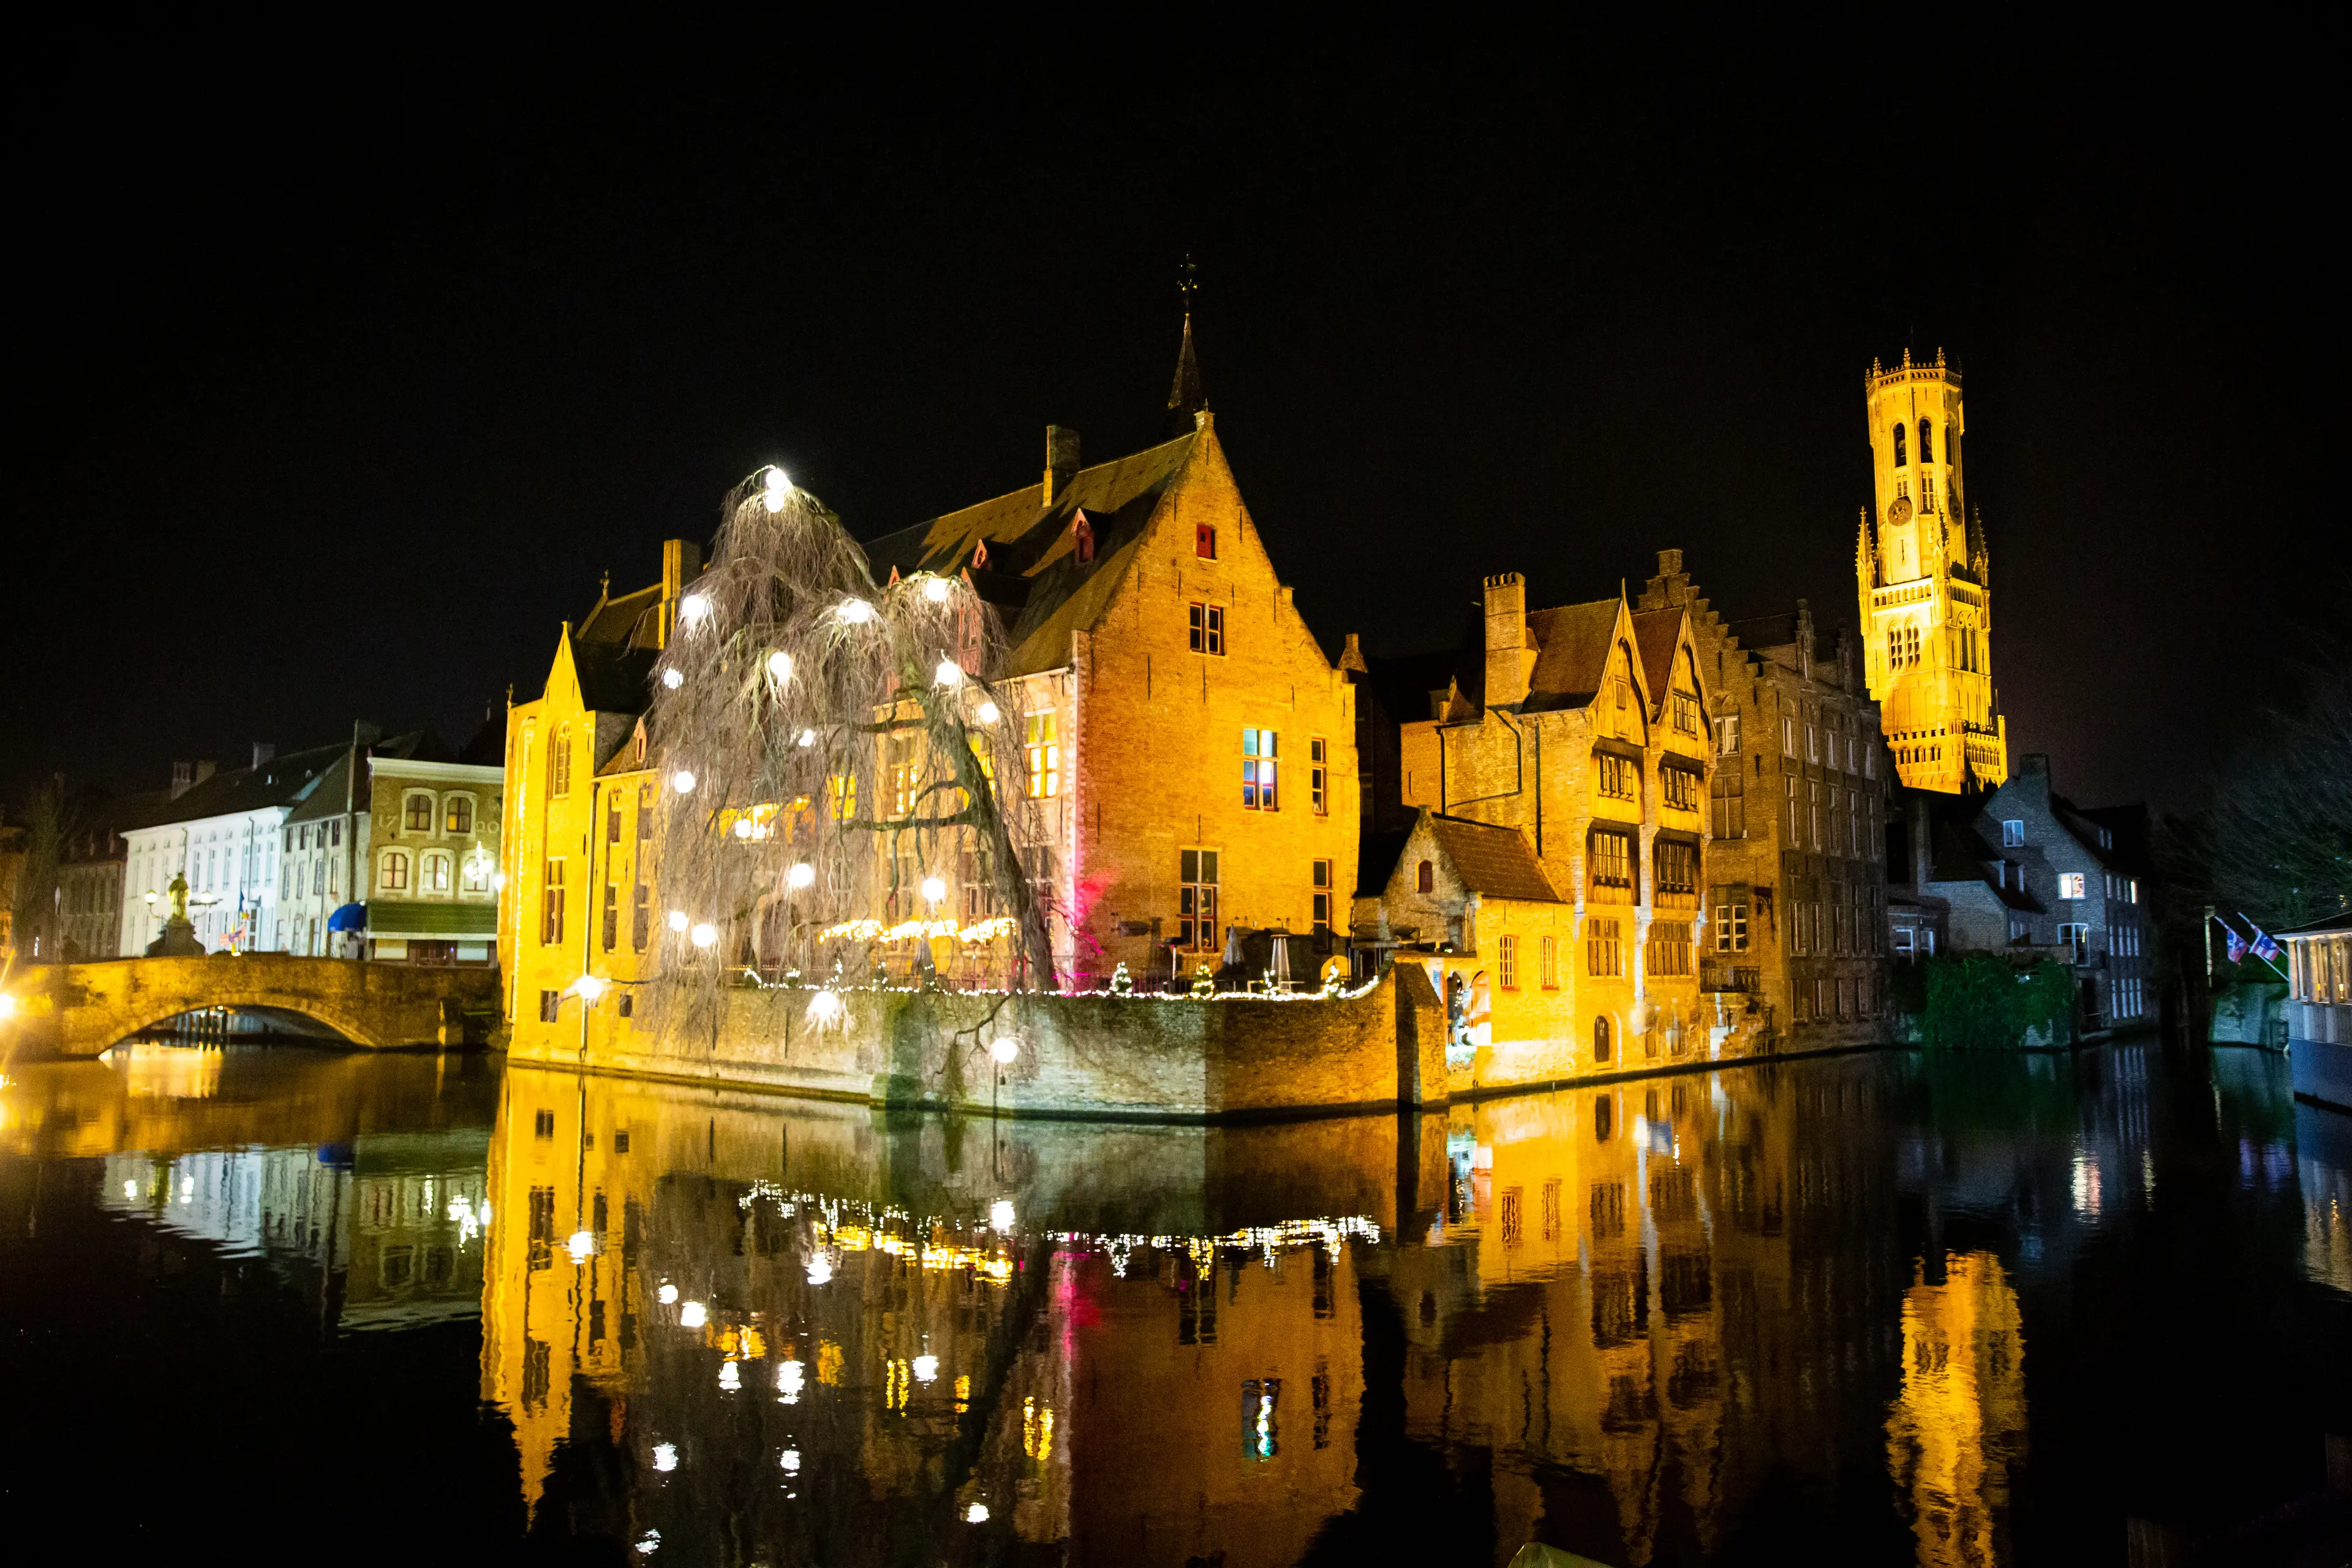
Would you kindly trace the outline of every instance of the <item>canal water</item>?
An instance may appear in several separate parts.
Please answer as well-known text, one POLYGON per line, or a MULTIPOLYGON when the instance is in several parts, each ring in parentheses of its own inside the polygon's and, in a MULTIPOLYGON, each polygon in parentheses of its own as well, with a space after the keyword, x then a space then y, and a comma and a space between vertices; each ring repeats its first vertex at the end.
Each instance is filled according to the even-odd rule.
POLYGON ((671 1563, 1500 1564, 1534 1540, 1607 1563, 2122 1563, 2130 1515, 2210 1538, 2322 1486, 2326 1433, 2352 1434, 2352 1121, 2293 1101, 2283 1060, 2249 1049, 1942 1058, 1906 1051, 1678 1076, 1416 1115, 1219 1130, 883 1117, 858 1108, 502 1067, 497 1059, 147 1045, 91 1063, 10 1067, 0 1097, 0 1483, 14 1545, 49 1537, 87 1557, 224 1546, 246 1561, 534 1561, 671 1563))

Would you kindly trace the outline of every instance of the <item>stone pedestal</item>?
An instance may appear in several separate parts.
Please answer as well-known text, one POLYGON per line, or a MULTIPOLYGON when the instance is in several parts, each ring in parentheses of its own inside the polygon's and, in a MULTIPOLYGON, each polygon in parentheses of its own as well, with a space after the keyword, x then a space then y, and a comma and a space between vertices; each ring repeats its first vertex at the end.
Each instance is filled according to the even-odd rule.
POLYGON ((146 956, 203 956, 206 951, 194 932, 193 922, 184 918, 166 919, 160 937, 145 948, 146 956))

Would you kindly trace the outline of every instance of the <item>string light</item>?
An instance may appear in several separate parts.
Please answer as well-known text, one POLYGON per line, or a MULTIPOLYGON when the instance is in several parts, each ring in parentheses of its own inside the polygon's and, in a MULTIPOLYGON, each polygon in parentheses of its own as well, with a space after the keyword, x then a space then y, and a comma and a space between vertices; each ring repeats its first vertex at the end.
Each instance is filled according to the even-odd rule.
POLYGON ((796 889, 803 889, 812 886, 815 879, 815 868, 811 865, 802 861, 792 866, 787 874, 787 882, 790 887, 796 889))
POLYGON ((697 592, 686 595, 680 603, 680 615, 688 626, 697 626, 711 614, 713 605, 707 594, 697 592))
POLYGON ((791 484, 783 470, 772 465, 765 471, 763 502, 766 510, 772 515, 782 510, 791 489, 791 484))
POLYGON ((845 623, 852 625, 862 625, 872 620, 877 613, 873 605, 866 601, 853 597, 844 602, 837 610, 838 617, 845 623))
POLYGON ((944 603, 950 597, 950 584, 947 579, 932 575, 925 584, 924 594, 926 599, 934 604, 944 603))
POLYGON ((1017 1058, 1019 1047, 1017 1038, 1008 1036, 997 1039, 990 1046, 990 1054, 999 1065, 1009 1065, 1017 1058))
POLYGON ((591 973, 583 973, 574 982, 573 990, 587 1002, 593 1004, 599 999, 606 987, 606 981, 591 973))
POLYGON ((682 688, 685 679, 681 671, 674 668, 664 670, 661 677, 662 683, 666 689, 675 690, 682 688))
POLYGON ((947 895, 947 885, 941 878, 931 876, 924 879, 921 884, 921 893, 927 901, 936 904, 943 900, 947 895))
POLYGON ((787 681, 791 679, 793 669, 793 661, 789 654, 782 650, 776 650, 771 654, 767 661, 767 668, 772 677, 780 683, 787 681))
POLYGON ((977 716, 982 723, 991 724, 997 722, 1001 716, 1001 710, 992 700, 983 700, 977 710, 977 716))
POLYGON ((960 683, 963 678, 963 670, 951 659, 942 659, 936 668, 934 674, 935 683, 944 687, 951 687, 960 683))
POLYGON ((715 944, 718 935, 716 928, 711 923, 705 922, 693 925, 689 938, 696 948, 707 950, 715 944))
POLYGON ((673 773, 670 782, 674 790, 680 795, 691 794, 697 786, 698 781, 695 774, 689 770, 682 768, 673 773))
POLYGON ((813 729, 803 729, 798 738, 798 745, 803 749, 814 746, 817 739, 816 731, 813 729))
POLYGON ((688 930, 690 920, 686 911, 679 910, 671 910, 667 918, 669 928, 673 932, 683 933, 688 930))
POLYGON ((733 826, 733 833, 739 839, 749 840, 753 836, 754 825, 750 817, 738 817, 733 826))
POLYGON ((811 999, 808 1009, 810 1016, 821 1024, 833 1022, 842 1016, 845 1005, 837 994, 827 988, 817 991, 811 999))

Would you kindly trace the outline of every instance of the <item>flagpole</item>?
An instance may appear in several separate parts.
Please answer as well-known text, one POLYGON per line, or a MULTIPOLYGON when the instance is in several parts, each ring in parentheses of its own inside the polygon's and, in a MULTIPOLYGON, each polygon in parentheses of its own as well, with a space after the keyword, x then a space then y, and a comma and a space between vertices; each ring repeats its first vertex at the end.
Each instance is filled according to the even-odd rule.
MULTIPOLYGON (((2245 945, 2249 954, 2272 968, 2283 982, 2287 982, 2291 987, 2292 983, 2284 971, 2280 969, 2275 963, 2254 952, 2252 943, 2247 942, 2245 945)), ((2244 941, 2225 921, 2214 912, 2210 905, 2206 918, 2221 925, 2226 934, 2234 941, 2241 942, 2244 941)), ((2209 978, 2208 984, 2210 991, 2210 932, 2206 942, 2207 953, 2207 963, 2209 978)), ((2242 962, 2241 959, 2232 962, 2242 962)), ((2249 921, 2250 925, 2254 923, 2249 921)), ((2241 918, 2246 918, 2242 914, 2241 918)))

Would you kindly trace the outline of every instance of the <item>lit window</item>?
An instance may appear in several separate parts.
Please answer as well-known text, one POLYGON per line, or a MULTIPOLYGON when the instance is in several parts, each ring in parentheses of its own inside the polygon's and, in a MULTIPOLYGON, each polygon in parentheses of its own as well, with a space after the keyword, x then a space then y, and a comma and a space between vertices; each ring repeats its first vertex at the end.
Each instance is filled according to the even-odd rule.
POLYGON ((1027 793, 1034 798, 1053 798, 1058 795, 1058 761, 1057 714, 1049 711, 1028 716, 1025 723, 1024 746, 1027 768, 1027 793))
POLYGON ((405 890, 409 884, 410 861, 408 855, 400 851, 389 851, 383 857, 378 886, 387 891, 405 890))
POLYGON ((1686 768, 1665 766, 1661 769, 1664 799, 1666 805, 1690 811, 1697 810, 1699 774, 1686 768))
POLYGON ((854 774, 830 775, 829 785, 832 814, 835 821, 851 821, 856 816, 857 806, 856 782, 854 774))
POLYGON ((1499 984, 1503 989, 1516 989, 1517 983, 1517 938, 1512 934, 1500 937, 1498 944, 1498 967, 1499 984))
POLYGON ((1592 883, 1597 887, 1630 889, 1633 885, 1633 841, 1631 834, 1598 829, 1591 836, 1590 858, 1592 883))
POLYGON ((1629 759, 1611 753, 1601 753, 1596 758, 1599 791, 1602 795, 1616 799, 1630 800, 1636 798, 1638 775, 1633 763, 1629 759))
POLYGON ((2059 897, 2064 900, 2081 900, 2086 896, 2084 873, 2062 873, 2059 879, 2060 885, 2059 897))
POLYGON ((1312 862, 1311 872, 1312 896, 1312 926, 1317 932, 1327 932, 1332 928, 1333 862, 1328 859, 1318 859, 1312 862))
POLYGON ((1310 805, 1313 812, 1319 816, 1328 814, 1327 766, 1326 740, 1318 737, 1309 739, 1309 774, 1310 805))
POLYGON ((445 832, 453 835, 469 834, 472 830, 474 811, 472 797, 463 795, 453 795, 447 798, 445 813, 445 832))
POLYGON ((1243 804, 1246 809, 1277 810, 1276 768, 1277 736, 1273 730, 1244 729, 1243 804))
POLYGON ((1714 722, 1717 755, 1731 755, 1740 750, 1740 720, 1738 714, 1718 717, 1714 722))
POLYGON ((1748 905, 1743 902, 1723 902, 1716 905, 1716 951, 1720 953, 1738 953, 1748 951, 1748 905))

